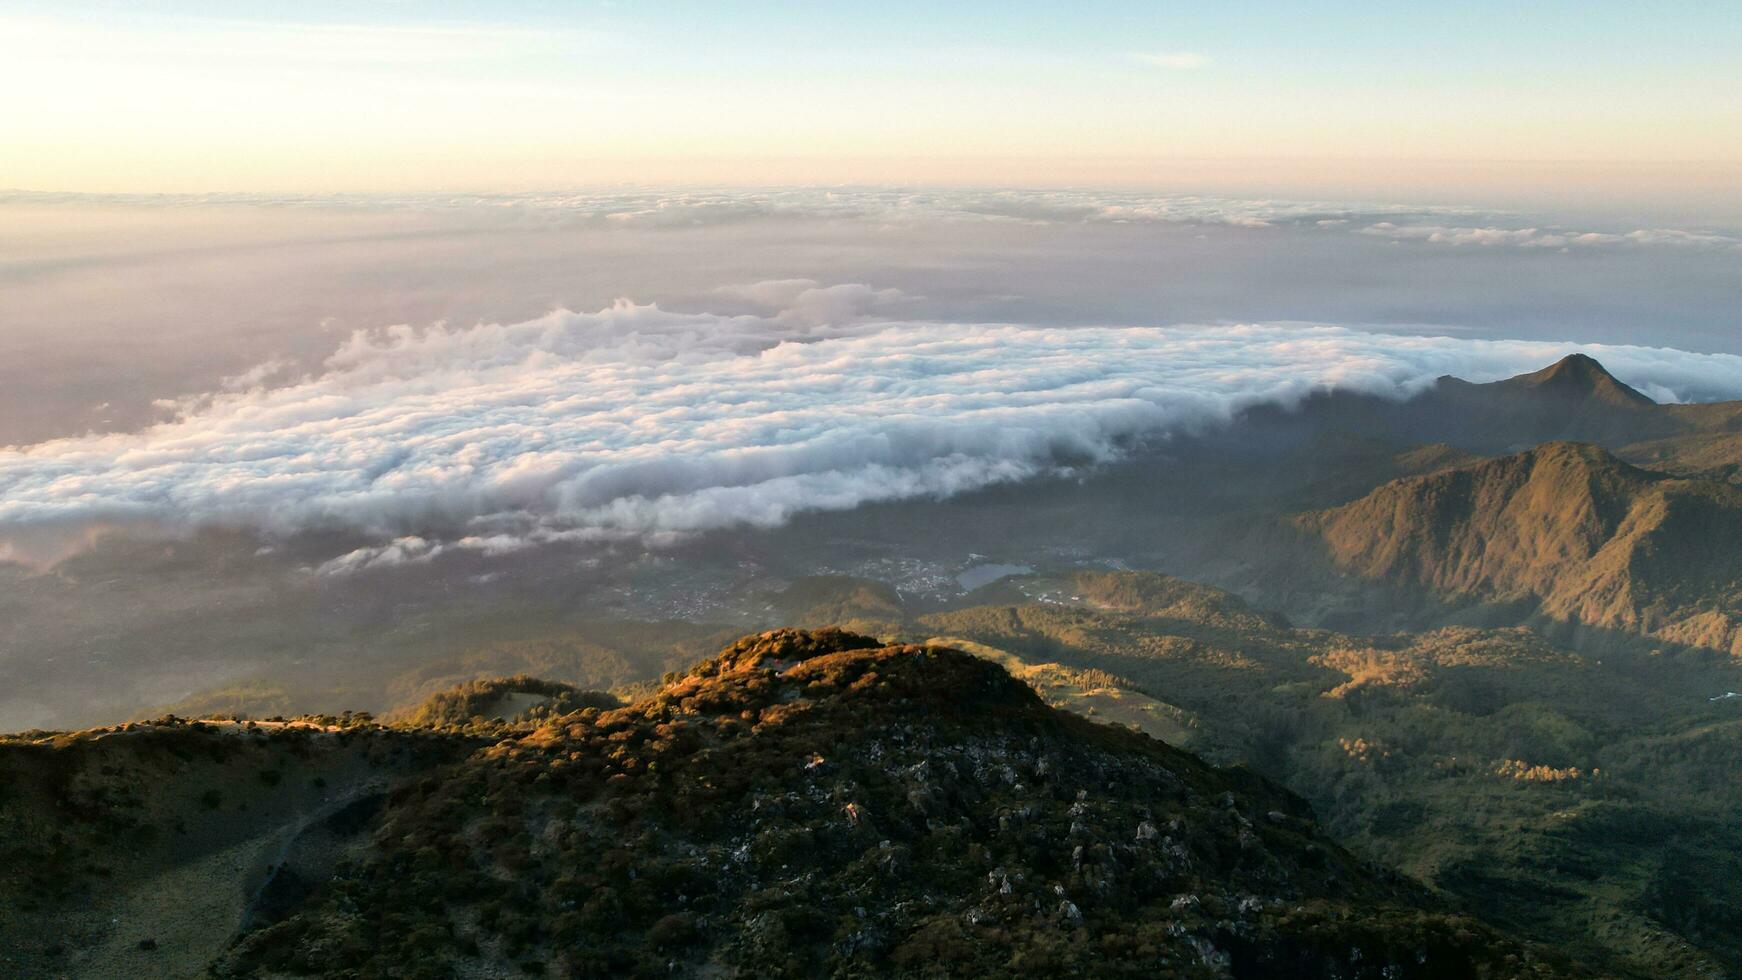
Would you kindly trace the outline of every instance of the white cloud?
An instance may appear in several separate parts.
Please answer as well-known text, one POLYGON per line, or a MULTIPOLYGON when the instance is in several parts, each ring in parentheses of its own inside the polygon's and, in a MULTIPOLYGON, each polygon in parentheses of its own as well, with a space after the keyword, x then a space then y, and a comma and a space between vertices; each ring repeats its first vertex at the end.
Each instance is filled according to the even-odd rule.
POLYGON ((222 387, 227 390, 244 390, 262 387, 276 377, 283 375, 295 366, 289 359, 276 358, 258 364, 241 373, 223 379, 222 387))
POLYGON ((1211 64, 1211 59, 1203 54, 1192 52, 1163 52, 1159 53, 1141 53, 1136 56, 1138 60, 1152 66, 1172 70, 1192 70, 1202 68, 1211 64))
POLYGON ((1506 245, 1559 248, 1658 246, 1742 249, 1742 231, 1685 229, 1569 230, 1522 221, 1515 215, 1458 206, 1238 198, 1086 189, 854 188, 791 187, 751 190, 738 188, 681 190, 640 188, 606 191, 512 194, 294 195, 228 194, 186 195, 78 194, 0 190, 0 204, 82 203, 142 207, 183 208, 234 205, 312 209, 462 213, 474 220, 539 225, 577 225, 635 230, 712 226, 753 221, 809 219, 895 223, 930 221, 1016 221, 1039 224, 1107 223, 1126 224, 1170 223, 1262 228, 1288 225, 1335 234, 1356 234, 1457 245, 1506 245))
POLYGON ((572 225, 637 230, 714 226, 755 221, 810 220, 898 223, 932 221, 1015 221, 1039 224, 1091 223, 1220 225, 1259 228, 1289 225, 1330 234, 1354 234, 1445 244, 1572 248, 1653 246, 1742 249, 1742 231, 1685 229, 1571 230, 1521 220, 1519 216, 1459 206, 1264 199, 1080 189, 854 188, 791 187, 753 190, 736 188, 679 190, 642 188, 605 191, 513 194, 289 195, 237 194, 170 195, 78 194, 0 190, 0 204, 80 203, 140 207, 188 208, 233 205, 268 207, 464 214, 469 220, 505 222, 515 226, 572 225))
POLYGON ((1358 233, 1400 240, 1417 240, 1436 244, 1488 246, 1507 246, 1563 249, 1631 245, 1725 248, 1742 248, 1742 237, 1673 229, 1640 229, 1625 233, 1578 231, 1560 229, 1450 226, 1434 224, 1400 224, 1390 221, 1382 221, 1358 229, 1358 233))
POLYGON ((1064 464, 1116 459, 1135 437, 1210 424, 1254 402, 1289 401, 1328 385, 1396 395, 1448 373, 1483 381, 1537 368, 1578 348, 1597 356, 1628 382, 1679 397, 1742 397, 1742 357, 1636 347, 1382 335, 1347 328, 1288 325, 1048 328, 1009 324, 914 322, 865 316, 900 298, 891 291, 797 280, 734 287, 734 296, 770 307, 756 314, 675 313, 626 301, 592 314, 560 311, 526 322, 459 329, 398 327, 352 337, 313 375, 279 387, 237 386, 181 402, 179 417, 141 432, 69 438, 0 452, 0 556, 62 553, 66 540, 102 526, 244 526, 275 535, 330 526, 377 535, 382 545, 334 559, 329 573, 429 560, 451 548, 500 555, 540 541, 666 537, 733 525, 773 526, 804 510, 849 508, 872 501, 950 494, 1033 476, 1064 464))
POLYGON ((723 287, 716 292, 754 304, 779 321, 797 326, 816 327, 842 323, 862 315, 886 311, 908 298, 898 289, 876 289, 865 284, 849 283, 824 286, 812 279, 767 280, 750 284, 723 287))
POLYGON ((0 190, 0 203, 74 203, 177 208, 234 205, 379 211, 458 212, 510 221, 575 222, 625 229, 683 227, 786 218, 864 220, 893 222, 927 220, 1011 220, 1044 223, 1109 222, 1167 222, 1248 224, 1354 218, 1370 221, 1391 217, 1451 219, 1480 213, 1459 207, 1257 199, 1076 189, 991 190, 966 188, 748 188, 678 190, 649 188, 561 193, 497 194, 350 194, 328 195, 221 194, 164 195, 130 194, 79 194, 0 190))
POLYGON ((442 546, 417 536, 404 536, 380 546, 359 548, 323 563, 317 570, 319 574, 330 575, 349 574, 360 571, 398 566, 410 563, 421 563, 431 560, 442 552, 442 546))

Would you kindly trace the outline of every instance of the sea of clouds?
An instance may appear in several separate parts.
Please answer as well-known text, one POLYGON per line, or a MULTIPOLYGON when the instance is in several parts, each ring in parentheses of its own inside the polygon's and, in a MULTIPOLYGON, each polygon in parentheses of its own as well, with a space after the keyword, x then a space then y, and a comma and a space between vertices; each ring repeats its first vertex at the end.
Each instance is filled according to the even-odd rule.
POLYGON ((564 192, 484 194, 81 194, 0 190, 0 204, 80 203, 112 206, 187 208, 221 206, 462 214, 525 225, 575 224, 627 228, 686 228, 760 220, 805 219, 882 222, 943 221, 1014 221, 1045 224, 1198 224, 1253 228, 1300 227, 1331 234, 1359 234, 1432 245, 1574 249, 1680 247, 1742 251, 1742 229, 1577 228, 1518 214, 1454 205, 1292 200, 1091 189, 985 189, 961 188, 793 187, 700 189, 634 188, 564 192))
POLYGON ((1326 386, 1402 397, 1446 373, 1481 382, 1535 369, 1578 349, 1596 356, 1624 380, 1662 400, 1742 397, 1742 357, 1643 347, 1383 334, 1345 327, 1290 324, 1050 328, 1016 324, 915 322, 886 315, 903 300, 895 290, 784 279, 730 289, 731 299, 763 309, 753 314, 677 313, 624 301, 597 312, 558 311, 520 323, 389 329, 355 334, 310 375, 281 378, 272 364, 174 406, 173 419, 136 433, 89 435, 0 450, 0 557, 40 561, 100 528, 242 527, 270 536, 336 527, 373 536, 380 542, 324 565, 329 574, 432 558, 454 548, 499 555, 546 541, 668 537, 728 526, 777 526, 799 511, 848 509, 868 502, 950 494, 1118 458, 1141 438, 1213 425, 1255 402, 1289 403, 1326 386))

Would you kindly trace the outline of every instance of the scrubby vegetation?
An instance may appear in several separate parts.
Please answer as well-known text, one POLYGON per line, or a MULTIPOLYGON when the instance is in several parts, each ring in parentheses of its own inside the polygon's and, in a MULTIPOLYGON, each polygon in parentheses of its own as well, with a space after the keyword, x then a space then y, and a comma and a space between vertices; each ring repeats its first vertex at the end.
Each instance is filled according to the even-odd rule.
MULTIPOLYGON (((585 976, 1033 975, 1438 977, 1742 975, 1742 704, 1737 627, 1737 406, 1657 406, 1577 356, 1540 373, 1481 387, 1449 379, 1401 406, 1323 392, 1298 411, 1254 408, 1254 446, 1155 458, 1085 480, 1035 481, 921 509, 812 515, 753 548, 666 554, 578 585, 561 572, 531 591, 442 590, 434 603, 352 600, 345 586, 257 574, 225 597, 230 618, 169 611, 110 662, 140 650, 258 649, 261 658, 169 710, 182 714, 114 728, 0 737, 0 976, 585 976), (962 598, 954 560, 907 558, 1011 533, 1000 559, 1067 569, 1086 561, 1189 568, 1255 600, 1162 575, 1099 571, 1002 578, 962 598), (242 616, 232 597, 271 596, 273 616, 242 616), (778 621, 856 630, 784 631, 732 639, 778 621), (929 538, 945 522, 971 522, 974 532, 929 538)), ((79 608, 152 608, 196 579, 114 588, 109 575, 140 557, 118 538, 106 562, 75 556, 54 576, 12 577, 20 637, 79 608)), ((245 572, 258 545, 238 538, 213 552, 245 572)))
POLYGON ((1417 887, 1368 868, 1314 832, 1309 810, 1295 797, 1240 771, 1218 771, 1156 741, 1053 711, 996 665, 954 651, 880 644, 849 633, 777 631, 738 643, 643 701, 613 711, 586 709, 490 747, 440 777, 407 783, 393 794, 373 854, 297 915, 250 935, 223 965, 224 972, 376 976, 528 973, 586 976, 715 973, 750 976, 887 975, 1277 976, 1547 976, 1555 971, 1536 953, 1467 918, 1441 913, 1417 887))

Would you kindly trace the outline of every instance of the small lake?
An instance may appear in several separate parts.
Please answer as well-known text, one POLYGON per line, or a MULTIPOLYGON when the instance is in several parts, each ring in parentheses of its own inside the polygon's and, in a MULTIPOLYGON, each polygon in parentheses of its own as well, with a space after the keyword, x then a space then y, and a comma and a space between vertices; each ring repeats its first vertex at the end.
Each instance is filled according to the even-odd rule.
POLYGON ((959 574, 955 579, 964 590, 971 592, 1008 576, 1028 574, 1034 571, 1032 567, 1025 565, 1003 564, 985 564, 972 567, 959 574))

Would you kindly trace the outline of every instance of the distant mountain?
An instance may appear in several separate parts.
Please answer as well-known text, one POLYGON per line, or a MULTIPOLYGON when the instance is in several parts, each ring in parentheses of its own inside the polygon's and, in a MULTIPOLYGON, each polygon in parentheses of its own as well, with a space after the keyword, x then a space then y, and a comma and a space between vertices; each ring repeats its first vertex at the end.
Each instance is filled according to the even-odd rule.
POLYGON ((1432 413, 1470 433, 1467 437, 1481 438, 1484 431, 1515 445, 1557 440, 1591 441, 1608 445, 1673 434, 1682 430, 1682 421, 1661 410, 1653 400, 1615 378, 1595 358, 1575 353, 1542 370, 1496 382, 1475 385, 1452 377, 1441 378, 1434 387, 1412 402, 1412 414, 1432 413))
POLYGON ((191 975, 209 958, 218 976, 927 976, 1544 977, 1564 975, 1533 950, 1468 917, 1446 912, 1421 888, 1361 863, 1319 834, 1303 801, 1244 770, 1220 770, 1145 736, 1053 710, 996 664, 954 650, 882 643, 843 631, 779 631, 746 638, 640 701, 618 709, 585 708, 544 722, 464 733, 341 722, 250 727, 161 721, 120 731, 0 740, 6 856, 0 958, 12 975, 191 975))
MULTIPOLYGON (((1461 468, 1387 483, 1357 501, 1300 517, 1296 524, 1321 540, 1337 568, 1362 577, 1421 587, 1443 599, 1527 605, 1546 618, 1649 635, 1676 643, 1742 654, 1742 490, 1711 480, 1678 478, 1629 465, 1596 446, 1556 441, 1522 453, 1461 468)), ((1629 399, 1625 391, 1609 388, 1606 397, 1629 399)))
POLYGON ((1515 396, 1557 400, 1582 409, 1594 403, 1624 410, 1647 409, 1656 405, 1653 400, 1615 378, 1595 359, 1583 354, 1575 353, 1542 370, 1486 385, 1475 386, 1491 393, 1511 393, 1515 396))
POLYGON ((1348 391, 1331 391, 1311 397, 1293 411, 1265 405, 1246 412, 1242 421, 1274 437, 1263 444, 1302 441, 1318 433, 1336 433, 1340 438, 1365 437, 1399 445, 1444 443, 1459 449, 1486 453, 1513 452, 1548 441, 1584 441, 1611 448, 1702 432, 1742 432, 1742 402, 1663 406, 1610 374, 1595 358, 1575 353, 1541 370, 1496 382, 1474 383, 1446 375, 1422 392, 1401 402, 1348 391))

